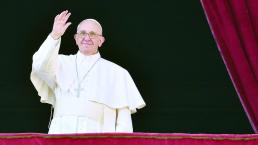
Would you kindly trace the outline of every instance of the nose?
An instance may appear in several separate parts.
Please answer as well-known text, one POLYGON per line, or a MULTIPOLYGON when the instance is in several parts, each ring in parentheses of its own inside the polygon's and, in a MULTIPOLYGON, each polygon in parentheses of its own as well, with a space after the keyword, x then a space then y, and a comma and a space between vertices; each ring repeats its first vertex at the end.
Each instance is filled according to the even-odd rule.
POLYGON ((90 40, 89 34, 86 33, 83 37, 83 39, 90 40))

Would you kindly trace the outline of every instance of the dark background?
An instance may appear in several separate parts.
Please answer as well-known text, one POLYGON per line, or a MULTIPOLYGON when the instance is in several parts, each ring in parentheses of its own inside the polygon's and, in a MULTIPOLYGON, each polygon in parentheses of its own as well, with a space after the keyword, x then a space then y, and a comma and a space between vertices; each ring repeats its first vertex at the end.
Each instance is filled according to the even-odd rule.
POLYGON ((68 54, 78 52, 73 37, 78 23, 85 18, 95 18, 102 24, 106 41, 100 51, 103 57, 116 63, 127 69, 132 76, 146 102, 147 106, 133 115, 134 131, 139 132, 168 132, 173 133, 177 132, 188 133, 253 133, 250 125, 234 89, 211 33, 199 0, 186 1, 178 0, 162 0, 158 1, 150 0, 111 1, 63 0, 23 1, 18 1, 1 2, 0 10, 1 14, 1 55, 0 59, 1 73, 0 85, 1 89, 0 115, 0 132, 39 132, 46 133, 50 114, 50 105, 39 103, 39 97, 30 80, 30 74, 33 54, 51 31, 54 16, 67 8, 72 14, 69 20, 73 23, 62 38, 61 53, 68 54))

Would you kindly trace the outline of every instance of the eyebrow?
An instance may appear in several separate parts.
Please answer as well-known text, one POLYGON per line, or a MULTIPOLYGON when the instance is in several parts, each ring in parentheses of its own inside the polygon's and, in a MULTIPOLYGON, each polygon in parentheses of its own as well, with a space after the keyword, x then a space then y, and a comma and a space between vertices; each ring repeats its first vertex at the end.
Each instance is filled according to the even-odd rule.
POLYGON ((93 32, 97 34, 95 31, 90 31, 88 32, 84 30, 80 31, 77 32, 84 32, 88 33, 93 32))
POLYGON ((79 33, 93 33, 99 36, 103 36, 102 35, 94 31, 90 31, 88 32, 84 30, 76 32, 79 33))

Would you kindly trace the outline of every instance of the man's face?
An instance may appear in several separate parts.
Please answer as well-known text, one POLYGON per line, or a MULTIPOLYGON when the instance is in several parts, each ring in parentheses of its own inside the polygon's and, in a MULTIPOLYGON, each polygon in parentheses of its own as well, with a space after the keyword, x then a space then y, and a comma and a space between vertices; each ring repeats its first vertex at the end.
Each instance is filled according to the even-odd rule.
POLYGON ((102 35, 101 29, 97 23, 93 21, 87 21, 87 20, 80 23, 77 29, 77 35, 76 33, 74 37, 76 42, 76 43, 79 48, 80 52, 81 52, 85 55, 90 55, 94 54, 98 52, 98 48, 101 47, 102 43, 104 42, 104 38, 102 35))

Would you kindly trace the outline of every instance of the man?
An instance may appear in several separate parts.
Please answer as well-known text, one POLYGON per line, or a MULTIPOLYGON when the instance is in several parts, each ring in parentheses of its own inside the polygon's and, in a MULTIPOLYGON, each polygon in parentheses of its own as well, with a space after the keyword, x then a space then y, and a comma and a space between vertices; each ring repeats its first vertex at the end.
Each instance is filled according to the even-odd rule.
POLYGON ((49 130, 49 134, 68 133, 81 133, 114 132, 133 132, 131 116, 136 110, 146 106, 130 75, 125 69, 101 57, 98 50, 105 40, 102 34, 102 27, 96 20, 92 19, 83 20, 77 27, 77 33, 73 36, 79 49, 76 55, 58 55, 62 35, 72 23, 67 21, 71 14, 66 10, 56 16, 54 22, 52 31, 36 53, 33 56, 33 60, 31 76, 31 80, 41 98, 41 103, 48 103, 52 105, 54 109, 54 113, 49 130))

